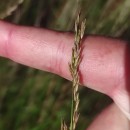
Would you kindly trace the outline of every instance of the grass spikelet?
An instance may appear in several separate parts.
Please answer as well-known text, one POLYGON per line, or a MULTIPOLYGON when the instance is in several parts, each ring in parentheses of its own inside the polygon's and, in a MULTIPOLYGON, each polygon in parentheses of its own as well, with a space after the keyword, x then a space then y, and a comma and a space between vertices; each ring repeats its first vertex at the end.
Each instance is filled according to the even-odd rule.
POLYGON ((62 120, 61 125, 61 130, 68 130, 67 127, 66 123, 64 123, 66 122, 62 120))

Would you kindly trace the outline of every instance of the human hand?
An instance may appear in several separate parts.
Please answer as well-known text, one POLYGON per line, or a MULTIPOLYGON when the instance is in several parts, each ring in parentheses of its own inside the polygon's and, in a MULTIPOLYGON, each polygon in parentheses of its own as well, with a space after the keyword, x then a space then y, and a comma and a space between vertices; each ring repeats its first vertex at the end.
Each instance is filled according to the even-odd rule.
MULTIPOLYGON (((82 61, 80 65, 81 79, 81 84, 88 86, 95 90, 99 91, 106 94, 112 98, 117 105, 112 105, 102 113, 97 118, 92 124, 88 130, 103 130, 107 130, 106 125, 103 124, 108 124, 108 129, 114 130, 118 130, 122 129, 129 130, 129 121, 126 119, 129 118, 130 120, 130 84, 129 80, 130 72, 130 57, 129 51, 130 49, 128 43, 120 40, 98 36, 87 36, 84 40, 83 46, 82 57, 82 61), (118 108, 118 107, 124 112, 127 118, 122 113, 118 108)), ((71 59, 71 52, 74 38, 73 34, 57 32, 43 29, 25 27, 21 27, 13 25, 0 21, 0 56, 8 58, 16 62, 35 68, 51 72, 59 75, 70 80, 71 80, 71 76, 69 70, 68 64, 71 59)))

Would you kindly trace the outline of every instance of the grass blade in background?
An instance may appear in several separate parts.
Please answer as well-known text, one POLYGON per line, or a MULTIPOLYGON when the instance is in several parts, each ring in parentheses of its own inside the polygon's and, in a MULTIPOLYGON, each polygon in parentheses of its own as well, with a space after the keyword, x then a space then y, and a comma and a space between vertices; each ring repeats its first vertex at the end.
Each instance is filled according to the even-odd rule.
POLYGON ((24 0, 0 0, 0 18, 2 19, 8 16, 8 15, 12 15, 10 14, 17 9, 18 5, 22 3, 24 0))

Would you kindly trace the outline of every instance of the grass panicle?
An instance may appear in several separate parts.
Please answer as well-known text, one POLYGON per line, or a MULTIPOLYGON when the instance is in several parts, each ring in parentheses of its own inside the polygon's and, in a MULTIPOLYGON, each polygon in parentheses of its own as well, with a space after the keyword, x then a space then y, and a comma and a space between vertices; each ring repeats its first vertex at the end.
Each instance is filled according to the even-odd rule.
MULTIPOLYGON (((69 130, 75 130, 76 128, 77 123, 79 118, 79 100, 80 102, 79 97, 79 90, 78 92, 79 84, 79 78, 80 80, 79 73, 79 67, 81 60, 81 45, 85 30, 86 20, 85 20, 81 22, 80 21, 80 13, 79 13, 75 22, 75 32, 74 47, 72 48, 72 52, 71 63, 69 65, 70 70, 72 78, 72 83, 73 81, 72 88, 72 96, 71 117, 71 121, 70 125, 69 130)), ((65 122, 62 122, 62 126, 61 130, 67 130, 67 126, 66 126, 65 122)))
POLYGON ((79 118, 79 111, 78 113, 79 105, 79 94, 78 90, 79 86, 79 78, 80 80, 79 73, 79 67, 81 59, 81 45, 85 30, 86 20, 85 20, 82 22, 80 22, 80 13, 79 13, 75 22, 75 36, 74 47, 72 49, 72 54, 71 63, 69 64, 71 75, 73 80, 72 89, 72 102, 71 115, 71 119, 70 130, 75 130, 77 122, 79 118))

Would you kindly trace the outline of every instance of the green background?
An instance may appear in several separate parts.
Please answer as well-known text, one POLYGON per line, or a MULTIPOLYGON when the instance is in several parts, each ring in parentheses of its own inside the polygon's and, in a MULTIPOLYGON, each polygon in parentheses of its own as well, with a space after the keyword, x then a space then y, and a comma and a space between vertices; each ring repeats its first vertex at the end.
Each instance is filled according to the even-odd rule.
MULTIPOLYGON (((71 82, 56 75, 49 73, 41 71, 18 64, 4 58, 0 58, 0 130, 51 130, 60 129, 61 118, 65 118, 68 124, 70 120, 71 89, 71 82)), ((14 23, 21 25, 34 26, 56 30, 65 31, 74 31, 74 22, 78 5, 77 6, 76 0, 25 0, 11 15, 5 18, 5 20, 14 23)), ((123 39, 129 40, 130 14, 130 0, 79 0, 80 2, 82 13, 82 17, 87 19, 86 33, 96 35, 103 35, 122 38, 123 39)), ((102 94, 89 89, 85 87, 80 87, 80 117, 78 125, 78 129, 83 130, 88 127, 88 126, 99 112, 109 104, 112 102, 110 98, 102 94)), ((8 5, 8 8, 4 7, 0 7, 0 11, 2 12, 2 9, 7 9, 13 5, 8 5)))

